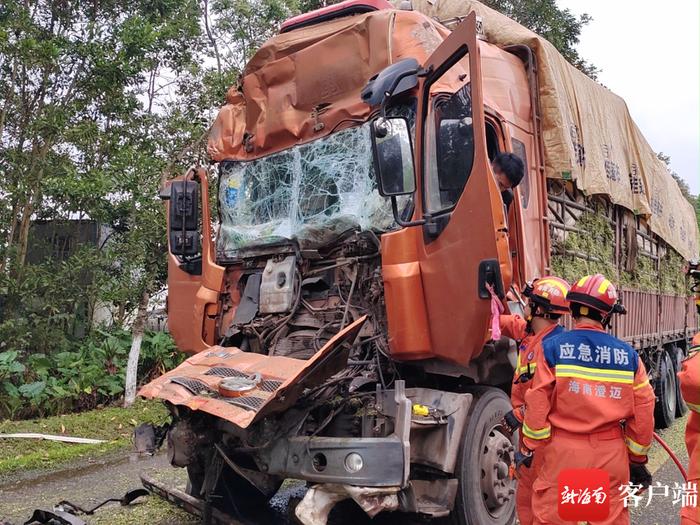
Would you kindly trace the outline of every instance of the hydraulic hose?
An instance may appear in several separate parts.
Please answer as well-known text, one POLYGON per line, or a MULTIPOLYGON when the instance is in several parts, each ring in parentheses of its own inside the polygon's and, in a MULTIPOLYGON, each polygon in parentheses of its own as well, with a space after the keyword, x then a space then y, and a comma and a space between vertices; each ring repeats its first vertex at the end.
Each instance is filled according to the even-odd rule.
POLYGON ((674 453, 667 443, 656 433, 653 434, 655 440, 662 446, 676 465, 681 473, 684 480, 687 481, 687 475, 686 471, 680 462, 678 458, 674 453))

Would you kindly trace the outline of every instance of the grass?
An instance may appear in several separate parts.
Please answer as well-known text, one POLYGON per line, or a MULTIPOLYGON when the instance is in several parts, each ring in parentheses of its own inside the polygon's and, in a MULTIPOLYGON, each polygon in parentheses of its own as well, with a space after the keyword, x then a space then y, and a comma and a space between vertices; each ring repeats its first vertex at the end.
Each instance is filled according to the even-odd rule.
POLYGON ((139 400, 131 408, 109 407, 83 412, 40 419, 19 421, 7 420, 0 422, 0 434, 7 433, 33 432, 103 439, 108 440, 101 444, 73 444, 31 439, 0 439, 0 476, 4 476, 20 471, 40 469, 50 469, 77 460, 89 460, 96 459, 108 453, 129 448, 134 427, 142 423, 151 423, 160 424, 167 420, 168 414, 164 406, 158 401, 139 400))
POLYGON ((179 525, 200 524, 201 520, 189 514, 157 496, 153 495, 126 507, 111 506, 89 517, 90 525, 131 525, 135 524, 164 525, 171 525, 175 523, 179 525))

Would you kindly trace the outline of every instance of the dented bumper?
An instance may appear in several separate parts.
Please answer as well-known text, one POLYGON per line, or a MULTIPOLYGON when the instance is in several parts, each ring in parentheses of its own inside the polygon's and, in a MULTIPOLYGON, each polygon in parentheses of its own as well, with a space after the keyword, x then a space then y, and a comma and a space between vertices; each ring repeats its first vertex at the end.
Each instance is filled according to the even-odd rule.
POLYGON ((403 444, 399 436, 393 435, 385 438, 352 438, 318 437, 314 438, 300 437, 279 440, 268 454, 264 454, 260 457, 267 473, 288 478, 299 479, 319 483, 338 483, 374 487, 402 486, 404 482, 404 469, 405 461, 403 444))
POLYGON ((216 346, 188 358, 183 364, 146 385, 139 391, 139 395, 146 398, 158 398, 178 406, 185 406, 192 410, 204 412, 230 422, 243 429, 271 414, 281 412, 293 405, 305 389, 315 386, 344 368, 347 362, 349 348, 358 335, 367 317, 362 317, 337 334, 309 360, 303 360, 278 356, 268 356, 242 351, 237 348, 216 346), (259 373, 261 380, 253 390, 236 397, 224 397, 219 392, 219 383, 229 377, 246 377, 259 373))

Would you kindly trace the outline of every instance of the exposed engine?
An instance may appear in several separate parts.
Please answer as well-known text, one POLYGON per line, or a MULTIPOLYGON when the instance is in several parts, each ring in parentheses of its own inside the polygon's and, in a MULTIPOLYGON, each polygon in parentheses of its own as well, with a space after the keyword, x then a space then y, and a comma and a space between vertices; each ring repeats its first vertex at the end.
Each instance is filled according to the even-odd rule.
POLYGON ((339 237, 333 245, 325 249, 290 252, 288 247, 275 254, 246 258, 242 269, 233 267, 230 273, 227 301, 223 308, 228 312, 222 318, 223 346, 237 346, 243 350, 273 356, 283 356, 307 360, 323 347, 332 337, 359 317, 367 315, 368 319, 351 351, 347 369, 333 379, 334 383, 353 380, 354 386, 378 382, 388 385, 384 372, 394 366, 388 355, 386 320, 379 250, 379 240, 373 232, 352 230, 339 237), (236 309, 233 305, 239 296, 241 301, 236 309))

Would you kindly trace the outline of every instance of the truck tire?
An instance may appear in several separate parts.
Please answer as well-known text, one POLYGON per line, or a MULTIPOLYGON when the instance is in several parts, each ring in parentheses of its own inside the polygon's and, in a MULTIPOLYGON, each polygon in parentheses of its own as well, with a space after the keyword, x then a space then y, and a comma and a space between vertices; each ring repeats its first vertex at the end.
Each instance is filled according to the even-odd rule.
POLYGON ((515 438, 501 431, 500 423, 504 415, 512 408, 508 397, 500 390, 493 388, 481 388, 475 393, 478 397, 473 404, 468 423, 460 444, 460 449, 456 465, 455 474, 459 482, 454 508, 450 515, 450 522, 454 525, 511 525, 515 523, 515 481, 511 480, 509 475, 513 459, 515 438))
MULTIPOLYGON (((681 418, 688 412, 688 408, 682 396, 680 385, 676 374, 676 418, 681 418)), ((674 345, 671 349, 671 354, 674 367, 674 373, 677 374, 682 369, 682 362, 685 357, 683 350, 679 347, 674 345)))
POLYGON ((656 377, 654 390, 657 397, 654 416, 657 428, 669 428, 675 419, 676 411, 676 394, 677 390, 675 373, 672 359, 668 352, 664 351, 660 357, 658 365, 658 373, 656 377))

